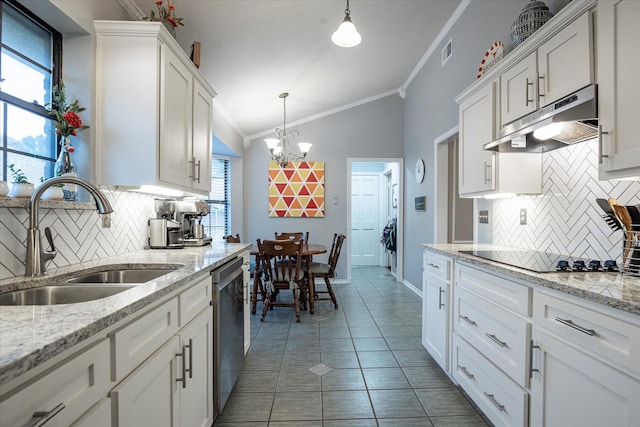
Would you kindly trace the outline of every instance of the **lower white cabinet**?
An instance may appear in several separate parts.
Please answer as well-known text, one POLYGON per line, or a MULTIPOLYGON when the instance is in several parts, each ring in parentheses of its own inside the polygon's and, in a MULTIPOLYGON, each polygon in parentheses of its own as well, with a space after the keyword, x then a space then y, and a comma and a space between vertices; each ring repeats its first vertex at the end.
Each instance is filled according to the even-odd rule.
POLYGON ((213 384, 211 380, 213 376, 213 320, 212 309, 207 309, 179 332, 182 357, 180 363, 182 371, 178 378, 185 378, 184 382, 180 381, 180 425, 186 427, 199 427, 210 426, 213 422, 213 384))
POLYGON ((112 427, 111 418, 111 399, 107 397, 100 400, 71 425, 71 427, 112 427))
POLYGON ((109 379, 109 340, 105 340, 69 360, 26 387, 0 402, 0 426, 8 427, 38 425, 57 426, 68 426, 75 421, 102 397, 106 395, 110 386, 109 379))
POLYGON ((426 272, 423 272, 423 321, 422 344, 443 370, 448 371, 448 351, 450 331, 448 325, 448 314, 449 310, 448 297, 450 294, 450 284, 443 280, 435 277, 426 272))
POLYGON ((251 321, 250 308, 250 285, 251 281, 250 272, 250 254, 248 251, 243 253, 243 291, 244 337, 244 354, 247 355, 251 344, 250 325, 251 321))
POLYGON ((129 426, 146 427, 170 427, 179 426, 179 401, 181 370, 178 362, 185 363, 176 356, 181 352, 179 336, 174 336, 151 356, 147 359, 116 387, 111 392, 113 416, 112 423, 114 427, 125 427, 129 426))
POLYGON ((533 336, 534 348, 532 368, 535 369, 531 381, 531 426, 614 426, 618 427, 637 426, 640 419, 640 382, 595 358, 573 347, 571 343, 557 337, 538 327, 534 327, 533 336))

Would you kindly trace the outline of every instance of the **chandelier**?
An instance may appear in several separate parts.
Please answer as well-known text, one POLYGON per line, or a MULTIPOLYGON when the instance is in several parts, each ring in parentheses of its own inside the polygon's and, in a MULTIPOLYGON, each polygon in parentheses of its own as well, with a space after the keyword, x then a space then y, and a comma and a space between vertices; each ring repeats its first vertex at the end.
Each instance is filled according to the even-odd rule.
POLYGON ((296 130, 287 131, 286 126, 286 99, 289 94, 285 92, 280 94, 279 98, 283 99, 284 120, 282 129, 278 128, 275 131, 277 138, 269 138, 265 140, 271 154, 271 160, 276 161, 282 168, 286 167, 287 163, 293 161, 304 161, 312 145, 311 143, 301 142, 297 144, 302 156, 299 156, 292 152, 289 144, 290 140, 298 137, 300 133, 296 130))
POLYGON ((331 37, 334 44, 338 46, 348 48, 357 46, 361 41, 361 36, 352 22, 350 17, 349 0, 347 0, 344 19, 337 31, 334 32, 331 37))

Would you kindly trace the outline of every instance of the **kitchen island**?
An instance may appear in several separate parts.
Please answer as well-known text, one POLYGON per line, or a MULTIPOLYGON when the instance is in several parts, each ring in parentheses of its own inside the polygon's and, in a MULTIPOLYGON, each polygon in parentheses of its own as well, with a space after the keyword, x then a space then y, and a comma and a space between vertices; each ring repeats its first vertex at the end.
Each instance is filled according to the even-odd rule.
POLYGON ((174 294, 186 285, 208 277, 212 270, 248 250, 250 244, 216 244, 208 246, 166 250, 145 250, 77 264, 50 270, 45 277, 30 279, 19 277, 0 281, 0 292, 40 286, 73 276, 75 272, 97 270, 106 266, 118 266, 172 264, 181 266, 156 279, 139 285, 110 297, 74 304, 30 306, 0 306, 0 390, 4 391, 19 377, 26 374, 33 375, 31 371, 41 372, 42 366, 47 367, 51 359, 59 359, 75 347, 90 341, 97 336, 103 336, 119 322, 174 294))

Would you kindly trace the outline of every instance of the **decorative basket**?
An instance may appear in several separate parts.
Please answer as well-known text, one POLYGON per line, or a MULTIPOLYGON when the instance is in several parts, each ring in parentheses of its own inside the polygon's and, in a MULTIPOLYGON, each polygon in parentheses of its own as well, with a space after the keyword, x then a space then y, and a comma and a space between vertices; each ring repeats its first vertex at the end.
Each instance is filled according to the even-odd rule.
POLYGON ((553 16, 553 15, 543 1, 531 0, 522 10, 513 24, 511 28, 511 36, 513 45, 515 48, 541 27, 553 16))

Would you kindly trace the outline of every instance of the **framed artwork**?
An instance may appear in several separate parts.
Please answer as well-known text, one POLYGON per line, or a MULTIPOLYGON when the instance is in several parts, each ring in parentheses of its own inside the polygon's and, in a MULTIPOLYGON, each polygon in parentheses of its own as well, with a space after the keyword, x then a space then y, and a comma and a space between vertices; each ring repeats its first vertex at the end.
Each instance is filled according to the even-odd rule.
POLYGON ((268 213, 269 217, 299 217, 320 218, 324 217, 325 194, 324 189, 324 162, 290 162, 283 168, 273 160, 269 165, 268 195, 269 203, 268 213))

